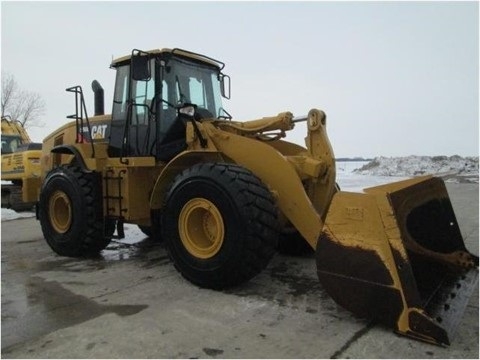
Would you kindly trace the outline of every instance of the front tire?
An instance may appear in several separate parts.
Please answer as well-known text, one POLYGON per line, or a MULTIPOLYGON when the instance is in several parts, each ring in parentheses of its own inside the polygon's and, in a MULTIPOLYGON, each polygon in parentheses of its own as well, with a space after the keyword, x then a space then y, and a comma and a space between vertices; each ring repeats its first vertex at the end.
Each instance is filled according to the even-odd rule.
POLYGON ((239 166, 230 164, 207 163, 197 165, 185 170, 176 177, 167 193, 162 215, 162 233, 168 252, 178 271, 191 282, 202 287, 221 289, 248 281, 264 269, 275 252, 278 237, 277 212, 272 195, 265 186, 253 173, 239 166))
POLYGON ((85 173, 79 167, 67 166, 62 166, 52 170, 47 176, 40 195, 39 208, 39 218, 44 236, 49 246, 58 254, 64 256, 77 257, 97 254, 109 244, 110 239, 104 235, 105 231, 104 227, 102 205, 102 194, 98 179, 94 173, 85 173))

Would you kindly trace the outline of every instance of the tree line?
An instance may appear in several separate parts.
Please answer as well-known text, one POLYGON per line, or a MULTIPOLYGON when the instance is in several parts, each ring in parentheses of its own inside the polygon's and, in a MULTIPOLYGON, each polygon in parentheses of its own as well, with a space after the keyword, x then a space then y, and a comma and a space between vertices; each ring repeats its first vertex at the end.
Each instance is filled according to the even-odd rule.
POLYGON ((2 71, 1 76, 1 117, 9 116, 13 120, 21 122, 24 127, 41 126, 39 117, 45 113, 46 107, 45 102, 39 93, 27 90, 21 88, 13 75, 9 73, 2 71))

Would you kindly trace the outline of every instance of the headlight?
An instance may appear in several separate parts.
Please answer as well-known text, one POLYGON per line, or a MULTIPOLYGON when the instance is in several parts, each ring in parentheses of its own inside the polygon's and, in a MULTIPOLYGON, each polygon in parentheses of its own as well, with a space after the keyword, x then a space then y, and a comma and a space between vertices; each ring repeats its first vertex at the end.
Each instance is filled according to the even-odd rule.
POLYGON ((192 105, 188 105, 178 109, 179 113, 187 116, 192 117, 195 115, 195 107, 192 105))

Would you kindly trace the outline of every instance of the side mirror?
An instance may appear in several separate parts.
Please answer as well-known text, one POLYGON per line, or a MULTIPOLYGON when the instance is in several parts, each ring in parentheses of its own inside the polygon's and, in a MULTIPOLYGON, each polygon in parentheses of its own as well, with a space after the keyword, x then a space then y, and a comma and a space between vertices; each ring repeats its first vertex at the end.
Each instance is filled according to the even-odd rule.
POLYGON ((131 76, 133 80, 140 81, 146 81, 150 80, 151 76, 151 72, 149 58, 147 53, 146 53, 136 49, 132 51, 131 62, 131 76))
POLYGON ((231 93, 231 80, 229 76, 227 75, 221 74, 220 77, 221 89, 221 93, 222 97, 227 98, 225 99, 230 99, 231 93))

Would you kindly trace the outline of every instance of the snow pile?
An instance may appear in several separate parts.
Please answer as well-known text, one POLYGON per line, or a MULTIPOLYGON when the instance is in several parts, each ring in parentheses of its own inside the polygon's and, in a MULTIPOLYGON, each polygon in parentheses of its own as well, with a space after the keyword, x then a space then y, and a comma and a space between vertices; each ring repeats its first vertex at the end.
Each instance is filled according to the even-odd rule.
POLYGON ((357 174, 373 176, 410 176, 433 175, 443 177, 446 181, 462 183, 465 182, 473 182, 478 183, 479 171, 479 157, 462 157, 455 155, 450 157, 444 156, 419 156, 397 157, 390 158, 384 157, 377 157, 368 163, 353 171, 357 174))
POLYGON ((2 208, 1 211, 1 221, 12 220, 20 218, 26 218, 35 217, 35 213, 33 212, 22 212, 18 213, 13 210, 4 208, 2 208))

